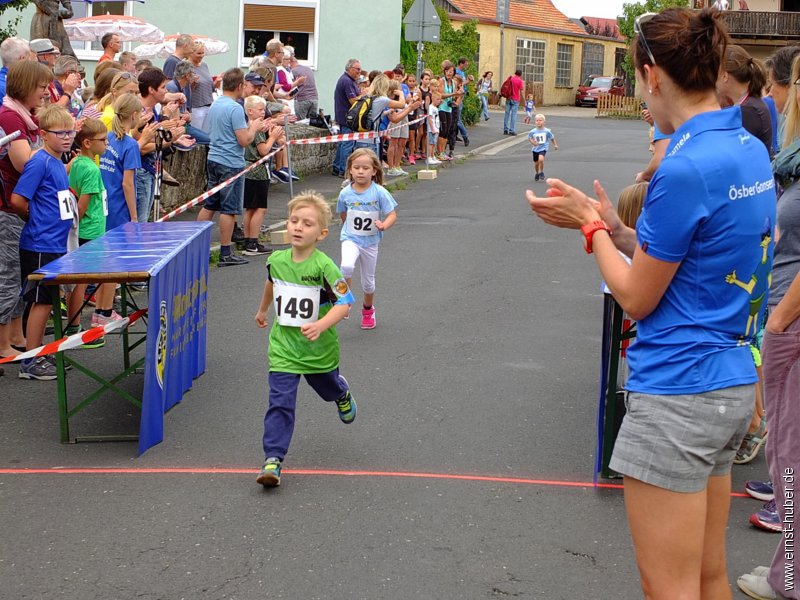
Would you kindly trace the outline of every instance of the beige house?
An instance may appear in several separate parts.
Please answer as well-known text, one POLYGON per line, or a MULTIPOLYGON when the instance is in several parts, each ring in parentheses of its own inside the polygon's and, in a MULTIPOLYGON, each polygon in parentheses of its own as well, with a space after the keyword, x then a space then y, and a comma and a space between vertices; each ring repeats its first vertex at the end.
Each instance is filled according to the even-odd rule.
POLYGON ((497 19, 495 2, 488 0, 436 0, 436 4, 447 11, 454 27, 458 28, 466 21, 477 20, 477 29, 480 39, 477 72, 493 71, 495 88, 499 89, 501 82, 518 68, 522 71, 528 93, 533 93, 537 104, 562 105, 574 104, 577 86, 589 75, 622 75, 621 65, 627 46, 619 39, 589 34, 579 21, 570 19, 555 8, 549 0, 510 0, 508 19, 502 23, 497 19))

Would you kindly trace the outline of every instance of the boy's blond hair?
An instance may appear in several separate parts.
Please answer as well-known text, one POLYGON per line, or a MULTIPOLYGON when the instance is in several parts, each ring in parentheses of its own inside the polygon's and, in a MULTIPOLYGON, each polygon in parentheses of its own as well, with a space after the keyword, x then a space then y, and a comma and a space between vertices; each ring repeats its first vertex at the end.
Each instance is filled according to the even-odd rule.
POLYGON ((618 199, 617 212, 623 224, 630 228, 635 228, 639 216, 644 202, 649 184, 646 182, 640 182, 628 186, 622 190, 618 199))
POLYGON ((262 108, 266 108, 266 101, 262 96, 252 95, 245 98, 244 103, 244 109, 262 108))
POLYGON ((540 113, 538 113, 534 115, 534 120, 540 118, 545 122, 546 122, 546 118, 544 114, 540 113))
POLYGON ((62 106, 55 104, 51 104, 46 106, 37 112, 38 121, 41 129, 44 130, 72 129, 74 126, 74 120, 71 114, 62 106))
POLYGON ((299 208, 304 207, 309 207, 314 209, 318 212, 319 216, 320 225, 322 229, 327 229, 331 220, 331 211, 329 203, 326 201, 323 195, 313 190, 308 190, 297 195, 291 199, 287 206, 288 212, 288 216, 291 217, 292 213, 299 208))
POLYGON ((86 118, 81 129, 77 134, 75 140, 78 146, 83 150, 83 141, 98 137, 102 135, 107 135, 108 131, 104 123, 100 119, 90 118, 86 118))

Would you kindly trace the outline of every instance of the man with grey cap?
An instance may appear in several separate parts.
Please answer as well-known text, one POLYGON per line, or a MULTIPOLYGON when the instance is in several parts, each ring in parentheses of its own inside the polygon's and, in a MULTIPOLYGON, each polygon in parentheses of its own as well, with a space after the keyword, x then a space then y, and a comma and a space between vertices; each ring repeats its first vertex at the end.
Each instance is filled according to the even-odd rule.
POLYGON ((0 99, 5 96, 6 84, 6 79, 8 68, 14 63, 26 60, 33 60, 29 42, 19 37, 8 37, 0 45, 0 59, 3 65, 0 69, 0 99))
POLYGON ((60 55, 60 51, 57 50, 49 39, 45 38, 38 38, 30 41, 30 49, 35 54, 38 61, 48 66, 52 69, 54 66, 57 59, 60 55))
POLYGON ((180 112, 185 124, 186 134, 194 138, 197 143, 208 145, 210 141, 209 135, 204 131, 191 125, 191 102, 192 88, 191 84, 196 76, 193 70, 193 66, 189 60, 181 60, 174 66, 173 79, 166 84, 167 92, 182 93, 186 96, 186 102, 180 106, 180 112))

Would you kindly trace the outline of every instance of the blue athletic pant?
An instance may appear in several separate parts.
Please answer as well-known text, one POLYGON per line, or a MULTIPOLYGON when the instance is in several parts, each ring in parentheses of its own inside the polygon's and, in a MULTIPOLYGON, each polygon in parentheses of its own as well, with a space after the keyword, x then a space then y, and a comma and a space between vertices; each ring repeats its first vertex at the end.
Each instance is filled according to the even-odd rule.
MULTIPOLYGON (((270 372, 268 377, 269 387, 269 405, 264 420, 264 426, 263 445, 265 458, 276 457, 283 460, 288 450, 293 434, 298 386, 301 375, 292 373, 278 372, 270 372)), ((327 402, 332 402, 342 398, 346 395, 348 388, 337 368, 327 373, 303 375, 308 383, 321 398, 327 402)))

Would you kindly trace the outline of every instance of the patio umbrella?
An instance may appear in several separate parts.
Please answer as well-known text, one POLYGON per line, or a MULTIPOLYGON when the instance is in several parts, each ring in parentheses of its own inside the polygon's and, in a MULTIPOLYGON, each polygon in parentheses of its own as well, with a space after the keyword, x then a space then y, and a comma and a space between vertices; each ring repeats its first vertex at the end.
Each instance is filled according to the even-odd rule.
POLYGON ((84 41, 100 41, 104 34, 113 33, 119 35, 122 41, 160 42, 164 37, 164 33, 155 26, 141 19, 131 16, 106 14, 83 18, 70 19, 63 22, 67 33, 71 40, 84 41))
MULTIPOLYGON (((151 58, 156 57, 165 58, 174 53, 175 49, 176 40, 180 33, 168 35, 160 42, 143 44, 133 49, 133 51, 138 58, 151 58)), ((193 34, 190 34, 195 41, 203 43, 205 47, 206 55, 213 55, 225 53, 229 51, 229 45, 225 42, 209 36, 193 34)))

